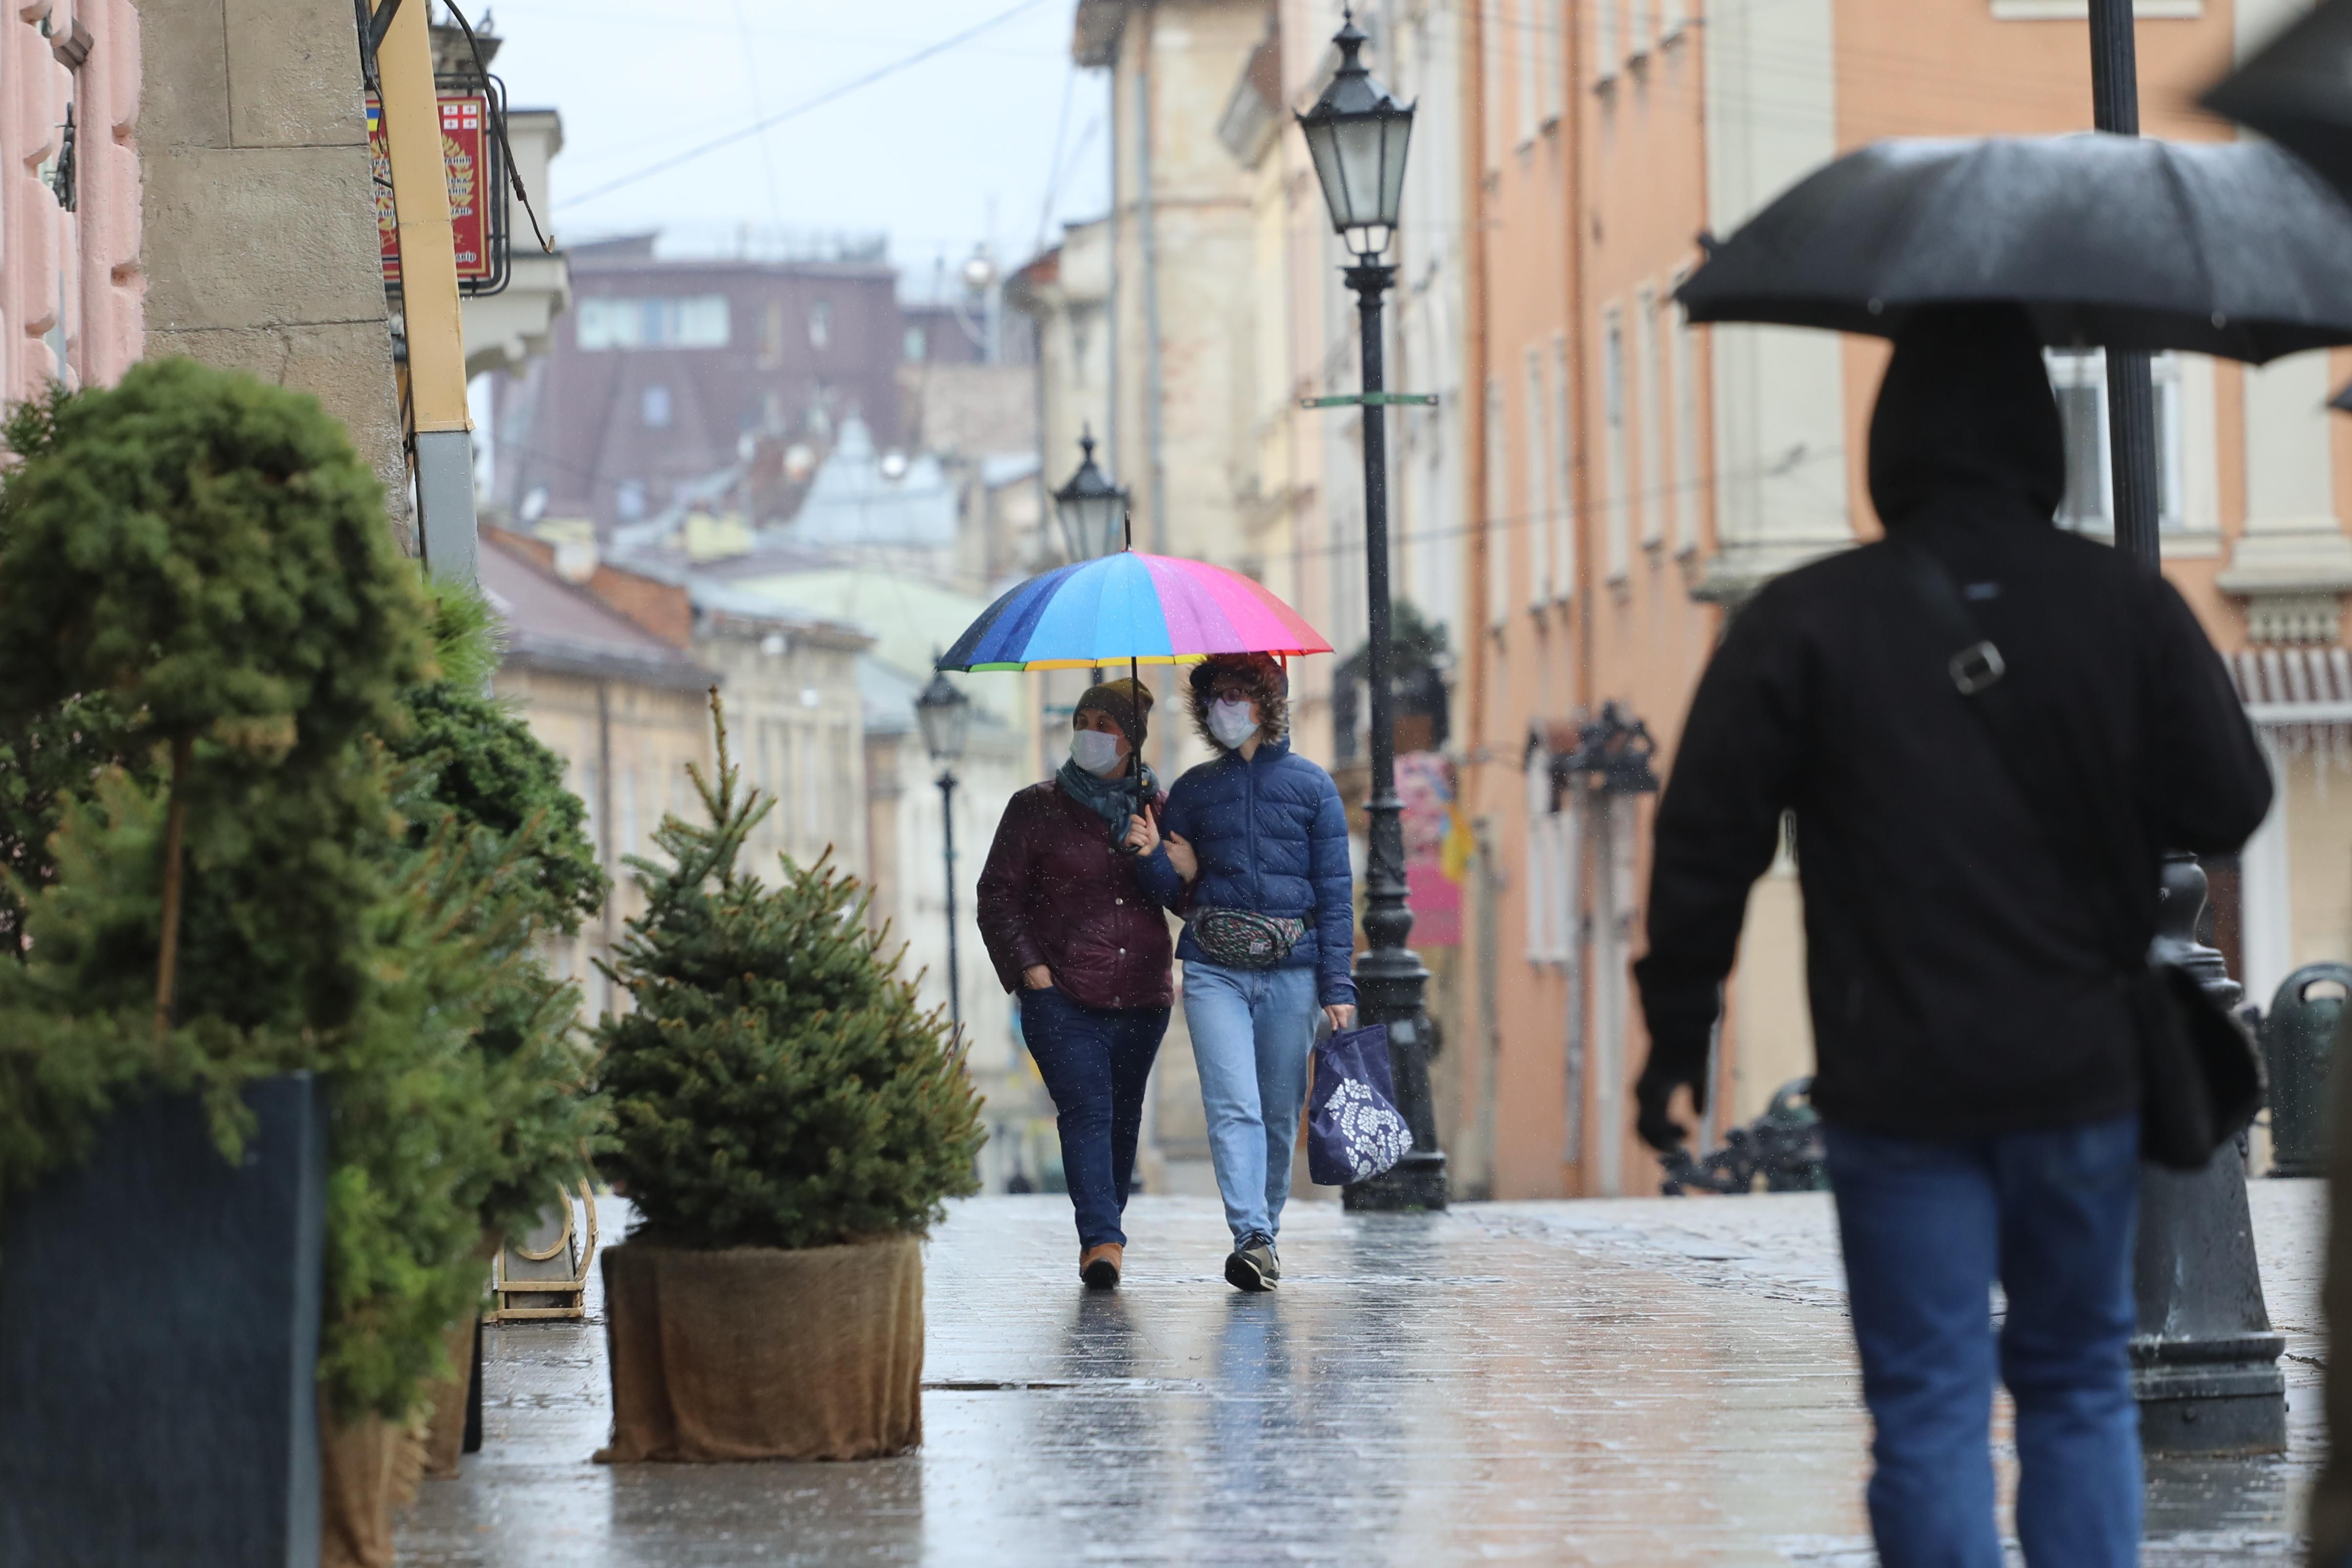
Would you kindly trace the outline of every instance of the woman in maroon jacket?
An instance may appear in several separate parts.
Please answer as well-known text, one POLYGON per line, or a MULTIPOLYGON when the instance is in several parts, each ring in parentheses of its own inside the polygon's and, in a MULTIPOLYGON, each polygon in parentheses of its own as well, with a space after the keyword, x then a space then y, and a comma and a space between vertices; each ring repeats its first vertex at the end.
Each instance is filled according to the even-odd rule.
POLYGON ((1171 944, 1164 915, 1137 873, 1139 860, 1165 855, 1155 819, 1165 799, 1148 768, 1137 770, 1132 755, 1146 737, 1151 695, 1133 681, 1096 685, 1082 697, 1073 716, 1071 756, 1055 778, 1024 789, 1008 802, 979 882, 978 924, 1002 984, 1020 996, 1023 1037, 1055 1103, 1065 1173, 1079 1233, 1081 1278, 1092 1289, 1111 1289, 1118 1283, 1125 1238, 1120 1222, 1135 1161, 1146 1082, 1167 1026, 1172 1001, 1171 944))

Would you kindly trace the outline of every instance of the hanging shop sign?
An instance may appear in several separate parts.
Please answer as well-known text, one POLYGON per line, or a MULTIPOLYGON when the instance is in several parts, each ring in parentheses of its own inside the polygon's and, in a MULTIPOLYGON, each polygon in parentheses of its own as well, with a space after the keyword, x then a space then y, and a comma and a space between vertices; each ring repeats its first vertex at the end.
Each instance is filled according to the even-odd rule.
MULTIPOLYGON (((461 295, 498 294, 506 286, 509 259, 503 162, 494 126, 503 107, 495 78, 485 85, 453 90, 445 87, 437 97, 457 269, 461 295)), ((388 149, 380 99, 371 92, 365 101, 383 270, 386 287, 395 289, 401 286, 400 243, 388 149)))

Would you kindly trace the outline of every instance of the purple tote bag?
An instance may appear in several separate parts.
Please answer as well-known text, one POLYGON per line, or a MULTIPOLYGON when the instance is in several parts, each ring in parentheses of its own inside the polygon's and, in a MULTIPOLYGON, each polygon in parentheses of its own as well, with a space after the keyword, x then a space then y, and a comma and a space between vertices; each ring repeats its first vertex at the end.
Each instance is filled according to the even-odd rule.
POLYGON ((1310 1179, 1319 1186, 1346 1186, 1369 1180, 1392 1168, 1412 1147, 1412 1134, 1394 1104, 1385 1024, 1334 1032, 1316 1046, 1307 1147, 1310 1179))

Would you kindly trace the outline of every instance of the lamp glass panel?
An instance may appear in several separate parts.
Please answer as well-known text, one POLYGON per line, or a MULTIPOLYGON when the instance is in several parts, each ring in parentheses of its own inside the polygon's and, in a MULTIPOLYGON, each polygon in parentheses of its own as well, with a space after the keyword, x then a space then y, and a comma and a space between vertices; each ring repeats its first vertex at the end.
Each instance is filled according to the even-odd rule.
POLYGON ((1306 121, 1302 128, 1319 183, 1324 193, 1335 229, 1345 230, 1351 221, 1345 178, 1342 172, 1336 143, 1337 128, 1331 121, 1306 121))
POLYGON ((969 701, 951 686, 936 680, 917 703, 918 716, 928 751, 934 760, 952 761, 961 758, 964 748, 969 713, 969 701))
POLYGON ((1073 559, 1087 559, 1108 552, 1118 525, 1121 498, 1117 491, 1061 499, 1056 504, 1073 559))
POLYGON ((1412 127, 1412 113, 1404 112, 1384 117, 1381 123, 1383 134, 1382 172, 1380 202, 1381 215, 1388 225, 1394 225, 1401 213, 1406 160, 1412 127))
POLYGON ((1343 216, 1337 203, 1333 204, 1336 222, 1342 229, 1392 222, 1392 213, 1383 214, 1379 205, 1383 185, 1381 162, 1384 147, 1382 122, 1379 118, 1342 120, 1335 128, 1337 162, 1343 175, 1348 205, 1343 216))

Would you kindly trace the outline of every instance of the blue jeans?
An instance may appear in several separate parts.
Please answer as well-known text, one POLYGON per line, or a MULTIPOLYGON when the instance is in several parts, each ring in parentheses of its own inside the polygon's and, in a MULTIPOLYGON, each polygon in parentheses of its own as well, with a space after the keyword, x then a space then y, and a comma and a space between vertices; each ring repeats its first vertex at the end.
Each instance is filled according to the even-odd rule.
POLYGON ((1082 1249, 1127 1240, 1120 1222, 1134 1171, 1147 1080, 1167 1026, 1169 1009, 1096 1009, 1076 1002, 1056 988, 1020 992, 1023 1038, 1055 1104, 1065 1175, 1082 1249))
POLYGON ((2137 1115, 2063 1128, 1957 1141, 1907 1139, 1831 1124, 1824 1132, 1847 1272, 1851 1311, 1875 1436, 1867 1504, 1883 1568, 2000 1568, 1989 1427, 1995 1368, 2015 1400, 2020 1476, 2016 1531, 2032 1568, 2130 1568, 2138 1562, 2142 1497, 2141 1458, 2126 1347, 2136 1322, 2132 1274, 2139 1170, 2137 1115), (2009 1305, 1997 1338, 1990 1318, 1990 1286, 1999 1278, 2009 1305))
POLYGON ((1317 972, 1307 967, 1242 971, 1192 959, 1185 965, 1182 998, 1200 1080, 1212 1156, 1230 1229, 1237 1242, 1254 1232, 1275 1237, 1289 1188, 1291 1164, 1308 1085, 1309 1061, 1319 1011, 1317 972))

